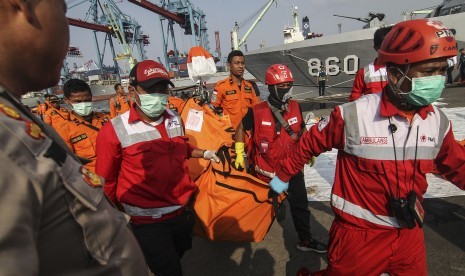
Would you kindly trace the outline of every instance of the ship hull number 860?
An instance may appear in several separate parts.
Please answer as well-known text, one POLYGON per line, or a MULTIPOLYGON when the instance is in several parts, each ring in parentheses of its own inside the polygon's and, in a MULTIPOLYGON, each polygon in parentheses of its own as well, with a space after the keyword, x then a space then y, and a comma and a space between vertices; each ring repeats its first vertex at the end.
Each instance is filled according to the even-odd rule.
POLYGON ((337 57, 327 57, 323 64, 320 59, 316 58, 312 58, 307 61, 309 74, 316 77, 321 66, 326 66, 326 71, 329 76, 337 76, 342 72, 348 75, 355 75, 359 68, 360 59, 355 55, 348 55, 342 60, 337 57))

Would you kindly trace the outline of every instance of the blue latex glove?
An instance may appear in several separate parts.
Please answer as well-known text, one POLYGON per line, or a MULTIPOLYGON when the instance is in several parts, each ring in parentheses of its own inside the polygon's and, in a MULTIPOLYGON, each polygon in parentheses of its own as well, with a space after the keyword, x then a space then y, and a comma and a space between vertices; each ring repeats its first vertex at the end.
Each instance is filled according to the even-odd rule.
POLYGON ((288 182, 284 182, 281 180, 276 176, 270 181, 269 185, 272 190, 277 193, 280 194, 285 191, 287 191, 289 184, 288 182))

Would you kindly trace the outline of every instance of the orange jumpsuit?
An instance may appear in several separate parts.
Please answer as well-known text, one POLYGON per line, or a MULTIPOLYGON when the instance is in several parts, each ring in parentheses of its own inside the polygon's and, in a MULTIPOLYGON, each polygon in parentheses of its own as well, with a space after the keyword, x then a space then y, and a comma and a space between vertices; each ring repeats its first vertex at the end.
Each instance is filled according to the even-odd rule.
POLYGON ((39 105, 38 103, 37 110, 37 115, 43 120, 45 112, 47 111, 48 107, 49 106, 45 103, 40 103, 39 105))
POLYGON ((224 115, 229 115, 233 127, 235 130, 247 112, 249 107, 256 105, 259 101, 254 90, 252 85, 246 80, 242 79, 240 87, 233 82, 231 77, 226 78, 226 79, 219 81, 216 85, 211 98, 211 104, 216 107, 222 107, 224 115))
POLYGON ((67 122, 56 129, 59 134, 67 144, 70 149, 78 156, 91 160, 85 167, 95 172, 96 152, 96 140, 98 132, 105 123, 110 120, 109 115, 102 113, 94 112, 91 123, 85 121, 79 116, 72 112, 67 122))
POLYGON ((115 95, 115 96, 110 99, 110 117, 113 118, 129 110, 131 106, 130 101, 127 96, 122 96, 118 94, 115 95))
POLYGON ((184 100, 183 100, 180 98, 175 97, 171 96, 170 95, 168 99, 168 103, 167 108, 168 108, 175 111, 179 113, 181 113, 182 110, 185 104, 184 100))
POLYGON ((44 122, 52 126, 54 129, 58 129, 60 126, 68 121, 70 116, 69 111, 65 108, 56 109, 52 107, 52 108, 48 109, 43 116, 44 120, 44 122))

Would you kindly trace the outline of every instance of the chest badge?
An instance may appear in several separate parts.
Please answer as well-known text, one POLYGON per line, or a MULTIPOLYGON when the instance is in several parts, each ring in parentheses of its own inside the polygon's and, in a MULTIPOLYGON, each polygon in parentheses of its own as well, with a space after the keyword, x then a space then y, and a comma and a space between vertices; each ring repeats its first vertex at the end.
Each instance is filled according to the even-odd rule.
POLYGON ((6 105, 0 103, 0 112, 3 113, 9 117, 17 120, 20 119, 21 119, 21 115, 18 112, 12 108, 6 105))
POLYGON ((35 139, 41 139, 45 138, 45 136, 41 128, 36 124, 32 122, 28 122, 27 120, 26 125, 26 131, 29 136, 35 139))
POLYGON ((97 174, 82 166, 80 170, 81 173, 85 182, 90 186, 93 188, 103 187, 103 184, 100 178, 97 174))

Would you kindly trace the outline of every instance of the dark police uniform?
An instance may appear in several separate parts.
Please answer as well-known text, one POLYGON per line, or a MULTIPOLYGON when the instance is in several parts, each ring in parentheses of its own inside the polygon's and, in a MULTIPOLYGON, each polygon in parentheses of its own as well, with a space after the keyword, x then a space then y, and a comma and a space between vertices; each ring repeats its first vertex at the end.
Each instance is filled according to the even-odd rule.
POLYGON ((76 156, 69 151, 64 143, 51 127, 39 121, 14 98, 0 86, 0 242, 1 246, 0 263, 0 275, 144 275, 148 275, 148 270, 138 244, 127 226, 127 218, 112 206, 103 194, 103 181, 96 175, 83 168, 76 156))

